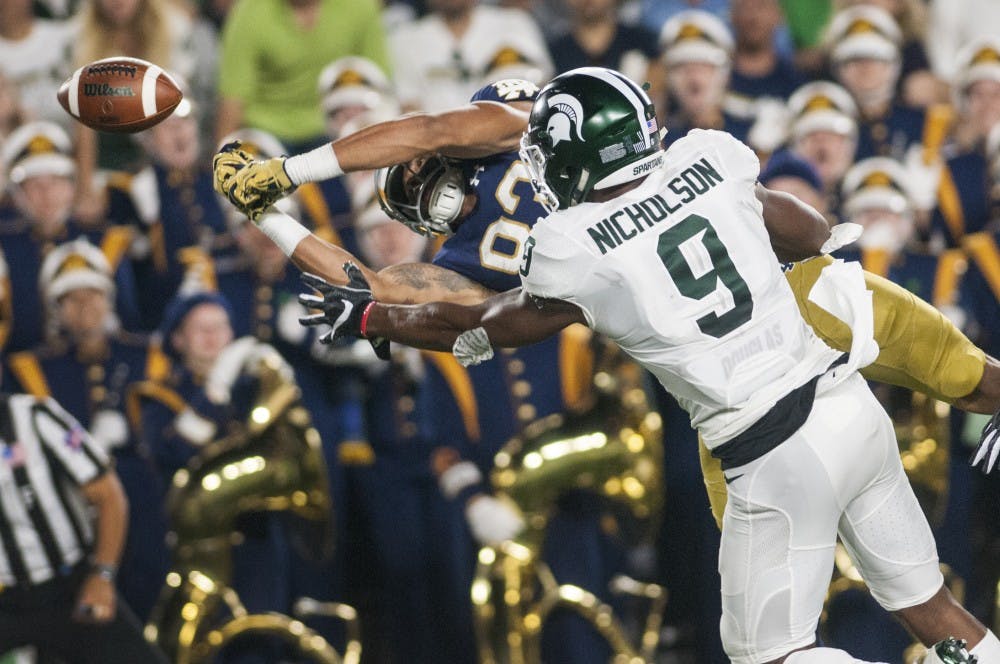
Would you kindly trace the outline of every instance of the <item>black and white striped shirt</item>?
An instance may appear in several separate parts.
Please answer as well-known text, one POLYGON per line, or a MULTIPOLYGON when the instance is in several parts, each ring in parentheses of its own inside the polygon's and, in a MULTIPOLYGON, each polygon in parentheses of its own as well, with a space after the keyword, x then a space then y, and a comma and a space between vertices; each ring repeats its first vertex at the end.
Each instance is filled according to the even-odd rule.
POLYGON ((67 572, 87 555, 93 542, 94 534, 90 512, 78 487, 97 479, 108 467, 108 457, 74 418, 53 400, 18 394, 0 396, 0 584, 26 586, 44 582, 67 572))

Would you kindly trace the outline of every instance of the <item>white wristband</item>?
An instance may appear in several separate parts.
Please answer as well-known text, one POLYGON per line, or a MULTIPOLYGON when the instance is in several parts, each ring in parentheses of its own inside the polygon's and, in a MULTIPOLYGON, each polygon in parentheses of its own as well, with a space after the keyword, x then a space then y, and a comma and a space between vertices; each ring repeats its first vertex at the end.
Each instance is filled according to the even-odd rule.
POLYGON ((439 487, 446 498, 453 499, 464 489, 482 481, 483 477, 477 466, 469 461, 462 461, 453 465, 444 472, 439 478, 439 487))
POLYGON ((284 168, 290 180, 296 185, 300 185, 306 182, 314 182, 334 178, 344 173, 331 144, 326 144, 309 152, 286 159, 284 163, 284 168))
POLYGON ((280 248, 286 256, 291 257, 298 244, 305 238, 311 235, 310 231, 293 218, 271 207, 265 212, 257 223, 258 228, 280 248))

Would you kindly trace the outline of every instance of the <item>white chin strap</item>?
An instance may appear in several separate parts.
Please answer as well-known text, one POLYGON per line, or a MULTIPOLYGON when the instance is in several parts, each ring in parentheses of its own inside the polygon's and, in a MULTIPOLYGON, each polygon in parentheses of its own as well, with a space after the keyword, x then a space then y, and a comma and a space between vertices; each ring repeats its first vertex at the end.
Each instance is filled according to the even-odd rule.
POLYGON ((593 189, 597 190, 606 189, 630 182, 651 173, 662 165, 664 157, 664 150, 658 151, 637 161, 632 162, 622 167, 603 178, 594 185, 593 189))

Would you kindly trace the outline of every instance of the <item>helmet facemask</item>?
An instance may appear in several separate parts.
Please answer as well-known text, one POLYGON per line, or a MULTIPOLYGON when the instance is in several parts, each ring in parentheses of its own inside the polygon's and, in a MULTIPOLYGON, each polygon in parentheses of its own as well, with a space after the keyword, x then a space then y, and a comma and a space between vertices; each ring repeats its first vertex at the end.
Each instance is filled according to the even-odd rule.
POLYGON ((449 236, 455 232, 466 195, 466 179, 458 166, 443 157, 435 155, 418 162, 410 162, 379 169, 375 175, 377 197, 382 208, 388 216, 404 224, 419 234, 431 237, 440 235, 449 236))
POLYGON ((526 132, 521 136, 519 156, 526 166, 531 178, 531 183, 539 201, 546 210, 551 213, 559 208, 559 200, 546 181, 545 176, 546 165, 549 157, 540 144, 532 143, 530 135, 526 132))

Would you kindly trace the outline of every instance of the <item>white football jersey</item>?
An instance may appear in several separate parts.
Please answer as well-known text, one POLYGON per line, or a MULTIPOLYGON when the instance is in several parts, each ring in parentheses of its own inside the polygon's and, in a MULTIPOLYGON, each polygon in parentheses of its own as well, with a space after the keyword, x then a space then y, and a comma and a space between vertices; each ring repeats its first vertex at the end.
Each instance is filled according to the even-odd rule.
POLYGON ((760 165, 751 150, 726 133, 695 129, 665 152, 663 164, 638 187, 605 203, 585 203, 554 213, 535 225, 526 246, 521 273, 525 290, 535 296, 568 300, 581 308, 590 327, 617 342, 628 354, 652 372, 687 411, 710 449, 745 431, 785 395, 827 369, 841 354, 825 345, 804 322, 770 243, 754 188, 760 165))

